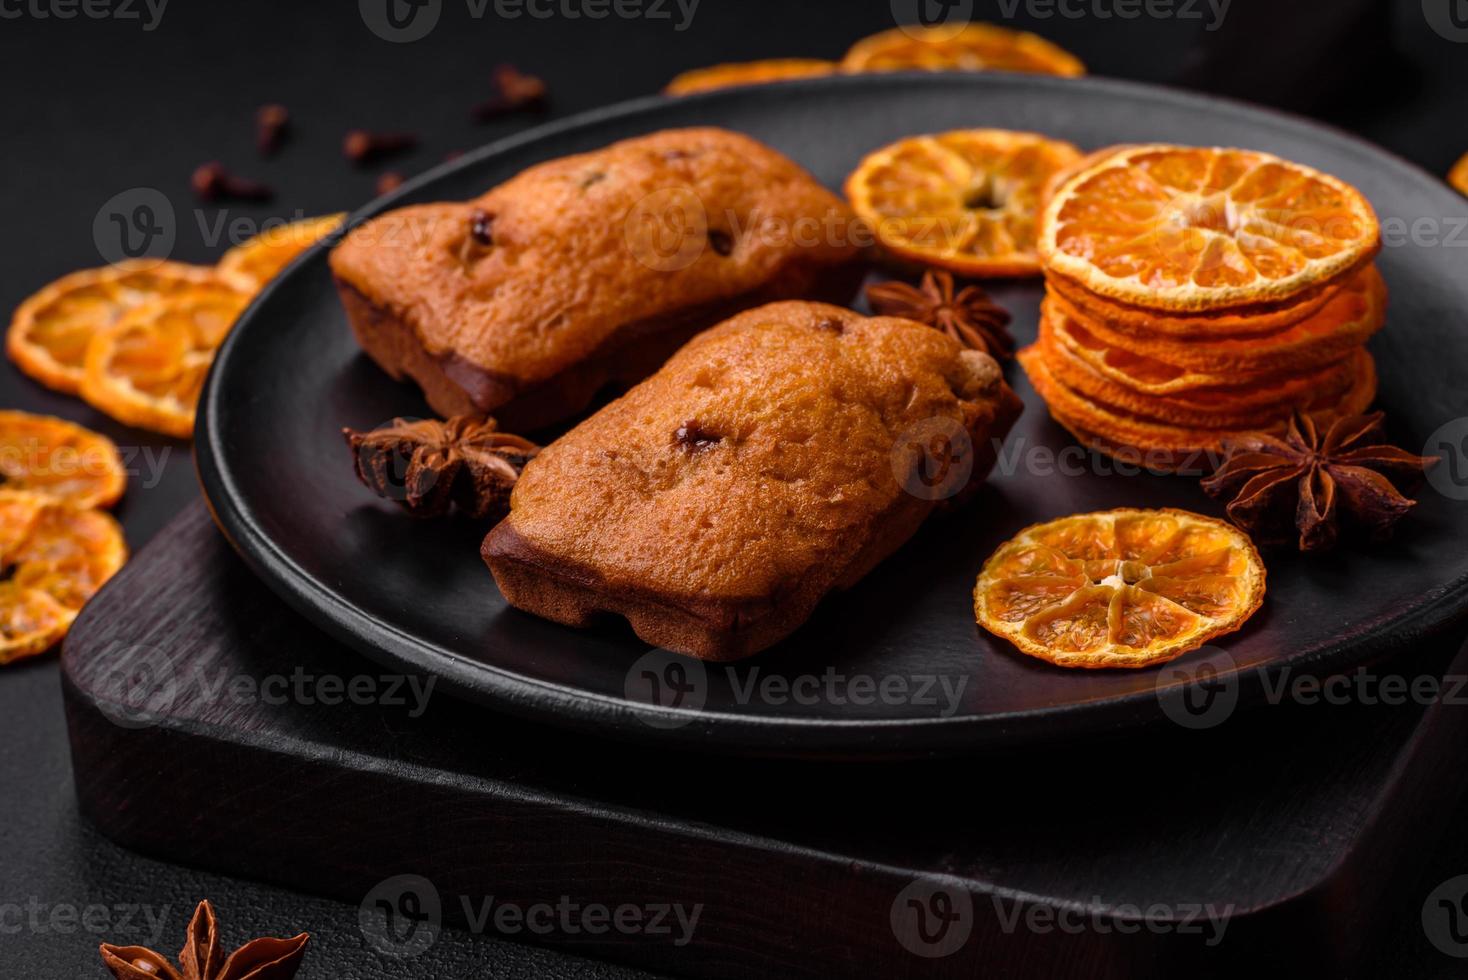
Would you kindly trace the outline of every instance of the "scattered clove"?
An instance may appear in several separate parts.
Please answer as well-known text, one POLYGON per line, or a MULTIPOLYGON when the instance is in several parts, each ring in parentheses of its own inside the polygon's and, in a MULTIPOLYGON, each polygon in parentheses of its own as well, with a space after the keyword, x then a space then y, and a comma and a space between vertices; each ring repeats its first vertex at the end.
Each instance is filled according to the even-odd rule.
POLYGON ((475 106, 472 112, 475 119, 482 122, 491 120, 519 111, 543 111, 547 106, 547 85, 539 77, 523 73, 510 64, 502 64, 495 69, 494 80, 498 92, 496 96, 475 106))
POLYGON ((290 124, 290 115, 285 106, 278 104, 267 104, 258 109, 256 115, 256 123, 257 145, 260 155, 265 157, 272 156, 280 147, 288 135, 290 124))
POLYGON ((404 181, 404 177, 399 173, 395 171, 387 171, 378 176, 376 183, 376 194, 381 195, 386 194, 398 188, 404 181))
POLYGON ((265 201, 273 197, 273 190, 266 184, 233 175, 219 161, 211 161, 196 168, 191 179, 191 185, 196 196, 202 201, 209 202, 228 199, 244 201, 265 201))
POLYGON ((343 152, 348 159, 357 164, 362 164, 410 150, 418 144, 417 136, 407 133, 375 133, 360 129, 351 131, 345 137, 343 143, 343 152))

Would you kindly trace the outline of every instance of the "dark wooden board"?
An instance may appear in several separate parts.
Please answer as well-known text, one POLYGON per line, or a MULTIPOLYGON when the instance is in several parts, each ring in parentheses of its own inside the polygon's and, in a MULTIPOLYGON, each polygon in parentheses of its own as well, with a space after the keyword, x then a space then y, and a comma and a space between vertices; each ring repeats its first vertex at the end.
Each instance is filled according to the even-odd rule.
MULTIPOLYGON (((1186 683, 1174 670, 1068 672, 1026 657, 974 626, 971 597, 975 576, 993 549, 1029 524, 1092 509, 1169 506, 1221 515, 1194 479, 1142 475, 1085 455, 1049 415, 1017 364, 1007 374, 1027 406, 991 479, 968 508, 930 525, 852 589, 825 602, 803 628, 756 659, 704 671, 699 712, 662 711, 676 726, 653 730, 641 722, 650 698, 634 683, 648 649, 622 624, 575 631, 510 609, 478 556, 483 527, 410 521, 353 480, 339 427, 372 428, 396 416, 427 414, 416 388, 393 383, 362 354, 349 331, 320 250, 276 280, 236 325, 218 356, 203 401, 197 442, 201 480, 219 523, 258 574, 315 624, 394 669, 423 671, 503 712, 660 745, 762 754, 874 756, 1086 737, 1157 717, 1156 685, 1186 683), (740 690, 761 677, 795 685, 831 670, 848 676, 945 679, 963 692, 951 714, 914 698, 870 702, 743 698, 740 690)), ((850 77, 721 91, 684 100, 646 100, 565 121, 470 153, 355 214, 355 221, 400 204, 471 197, 531 164, 655 129, 721 124, 765 140, 836 188, 865 153, 904 135, 978 125, 1037 130, 1091 148, 1115 142, 1164 141, 1256 147, 1322 168, 1359 186, 1381 213, 1393 242, 1378 261, 1392 291, 1390 322, 1372 344, 1394 441, 1418 451, 1441 426, 1468 416, 1468 393, 1455 371, 1468 357, 1468 339, 1455 312, 1468 307, 1460 251, 1401 229, 1468 220, 1468 203, 1435 178, 1365 143, 1310 122, 1207 97, 1104 80, 971 73, 850 77)), ((1468 608, 1468 509, 1454 496, 1429 490, 1390 547, 1346 550, 1328 561, 1271 554, 1269 599, 1245 630, 1220 640, 1243 698, 1259 698, 1265 669, 1344 669, 1402 649, 1468 608)), ((1023 343, 1035 337, 1040 284, 1030 281, 995 285, 1023 343)), ((1177 663, 1191 671, 1209 654, 1199 652, 1177 663)))
MULTIPOLYGON (((709 757, 631 746, 530 724, 434 693, 421 713, 387 703, 327 704, 316 698, 257 699, 274 678, 366 678, 381 691, 388 674, 317 632, 253 578, 195 504, 134 559, 82 613, 64 647, 63 681, 80 807, 114 841, 166 859, 360 903, 381 880, 409 872, 428 878, 441 898, 445 923, 465 925, 461 897, 516 903, 703 904, 691 943, 677 947, 667 935, 514 935, 687 976, 1232 977, 1250 963, 1345 976, 1369 955, 1370 924, 1403 898, 1461 791, 1453 755, 1468 729, 1464 706, 1285 704, 1235 712, 1219 725, 1197 731, 1170 722, 1120 737, 1097 736, 1038 751, 889 764, 841 764, 709 757), (899 942, 890 917, 916 880, 971 898, 967 938, 950 956, 919 957, 899 942), (1172 930, 1194 905, 1233 908, 1221 942, 1172 930), (1078 932, 1026 927, 1060 908, 1089 909, 1078 932), (1136 919, 1152 909, 1155 928, 1136 919)), ((1382 671, 1431 678, 1468 671, 1468 658, 1438 639, 1382 671)))

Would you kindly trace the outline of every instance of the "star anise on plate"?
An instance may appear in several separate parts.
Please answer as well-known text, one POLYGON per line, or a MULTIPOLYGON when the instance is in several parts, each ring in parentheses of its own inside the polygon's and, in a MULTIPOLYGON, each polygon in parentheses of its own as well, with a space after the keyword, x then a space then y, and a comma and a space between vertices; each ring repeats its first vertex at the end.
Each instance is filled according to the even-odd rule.
POLYGON ((1250 433, 1225 443, 1225 461, 1202 485, 1212 497, 1233 497, 1226 510, 1231 521, 1265 543, 1282 543, 1297 534, 1300 551, 1325 551, 1337 544, 1342 518, 1379 541, 1389 536, 1396 523, 1417 503, 1404 495, 1440 458, 1420 457, 1383 442, 1382 412, 1337 419, 1324 434, 1308 414, 1296 413, 1283 437, 1267 433, 1250 433))
POLYGON ((522 437, 499 431, 495 420, 456 416, 445 421, 398 418, 383 427, 367 432, 342 429, 353 454, 358 479, 381 496, 398 501, 411 513, 421 516, 442 516, 454 505, 474 519, 502 515, 507 511, 510 492, 525 464, 539 452, 539 446, 522 437))
POLYGON ((186 944, 179 956, 181 971, 162 955, 144 947, 101 944, 100 953, 105 965, 117 980, 223 980, 290 980, 298 970, 310 937, 306 932, 289 939, 264 937, 255 939, 236 950, 226 958, 219 944, 218 926, 212 905, 207 900, 200 902, 188 927, 186 944))
POLYGON ((1000 361, 1013 358, 1016 343, 1007 329, 1011 319, 1009 312, 992 300, 985 290, 975 284, 956 290, 953 276, 945 271, 929 271, 924 274, 919 287, 895 280, 869 285, 865 291, 868 303, 876 314, 906 318, 938 328, 967 347, 988 353, 1000 361))

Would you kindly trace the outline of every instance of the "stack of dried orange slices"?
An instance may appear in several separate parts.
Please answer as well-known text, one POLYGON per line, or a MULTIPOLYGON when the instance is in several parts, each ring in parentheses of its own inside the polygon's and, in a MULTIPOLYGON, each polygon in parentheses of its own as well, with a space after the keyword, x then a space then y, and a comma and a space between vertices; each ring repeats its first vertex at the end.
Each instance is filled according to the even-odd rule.
POLYGON ((125 490, 126 474, 115 445, 105 437, 61 419, 13 411, 0 411, 0 530, 0 665, 44 652, 62 639, 81 606, 124 562, 128 553, 119 524, 101 508, 113 505, 125 490))
POLYGON ((1204 468, 1207 456, 1239 432, 1281 429, 1297 408, 1323 421, 1364 411, 1376 395, 1376 373, 1365 343, 1384 323, 1387 287, 1372 261, 1380 246, 1379 221, 1358 190, 1314 169, 1261 152, 1161 145, 1116 147, 1093 154, 1053 180, 1039 221, 1038 250, 1047 284, 1038 341, 1019 357, 1053 416, 1084 444, 1157 470, 1204 468))
POLYGON ((290 261, 341 222, 340 214, 270 228, 227 252, 217 267, 141 259, 69 274, 32 295, 15 311, 7 337, 7 352, 24 372, 55 390, 77 395, 123 423, 183 438, 191 435, 199 392, 215 352, 235 320, 256 292, 290 261))

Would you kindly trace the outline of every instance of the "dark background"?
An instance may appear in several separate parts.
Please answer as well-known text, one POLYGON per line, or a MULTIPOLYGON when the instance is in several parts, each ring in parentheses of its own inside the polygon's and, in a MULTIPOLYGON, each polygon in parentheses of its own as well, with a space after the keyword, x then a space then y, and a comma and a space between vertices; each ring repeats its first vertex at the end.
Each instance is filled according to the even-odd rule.
MULTIPOLYGON (((93 221, 110 197, 139 188, 156 188, 173 205, 174 259, 210 263, 239 236, 227 223, 351 210, 371 198, 378 172, 390 168, 408 176, 437 164, 447 152, 479 145, 534 125, 535 115, 476 125, 469 108, 492 94, 491 71, 506 60, 547 79, 551 93, 550 118, 656 92, 676 72, 721 61, 780 56, 838 57, 855 38, 891 27, 903 0, 700 0, 685 30, 677 4, 666 3, 669 18, 570 17, 580 0, 555 0, 550 17, 499 18, 492 2, 477 19, 466 0, 443 0, 439 24, 424 40, 390 44, 369 31, 355 3, 170 1, 152 30, 146 6, 131 4, 138 18, 59 17, 49 0, 0 0, 0 180, 5 208, 0 305, 11 310, 28 294, 69 271, 102 264, 107 243, 94 238, 93 221), (199 207, 187 187, 191 170, 211 158, 275 186, 278 196, 267 205, 199 207), (353 127, 413 131, 424 141, 419 149, 380 167, 353 169, 340 154, 341 137, 353 127), (253 148, 252 112, 270 100, 290 107, 296 134, 277 157, 262 162, 253 148)), ((1468 148, 1468 45, 1434 31, 1419 0, 1233 0, 1220 30, 1207 31, 1208 3, 1195 6, 1205 19, 1100 16, 1112 2, 1085 0, 1045 18, 1046 5, 973 0, 971 17, 1035 29, 1080 55, 1094 74, 1202 88, 1307 113, 1363 135, 1438 175, 1468 148)), ((103 841, 76 813, 54 655, 0 671, 0 907, 144 903, 165 914, 160 949, 175 952, 194 901, 209 896, 220 910, 227 942, 306 929, 316 936, 302 977, 579 977, 635 975, 565 955, 449 931, 427 955, 403 965, 377 956, 357 933, 355 908, 144 860, 103 841)), ((34 383, 0 360, 0 405, 62 415, 109 434, 138 467, 119 511, 134 549, 140 547, 196 492, 189 445, 139 434, 34 383), (165 451, 166 464, 156 480, 150 463, 165 451)), ((102 977, 94 948, 100 940, 148 943, 149 929, 95 934, 0 918, 0 977, 102 977)), ((1460 976, 1464 967, 1426 944, 1413 906, 1386 924, 1381 976, 1460 976)), ((1468 868, 1468 844, 1456 838, 1445 846, 1419 893, 1468 868)), ((241 787, 240 806, 273 787, 241 787)))

